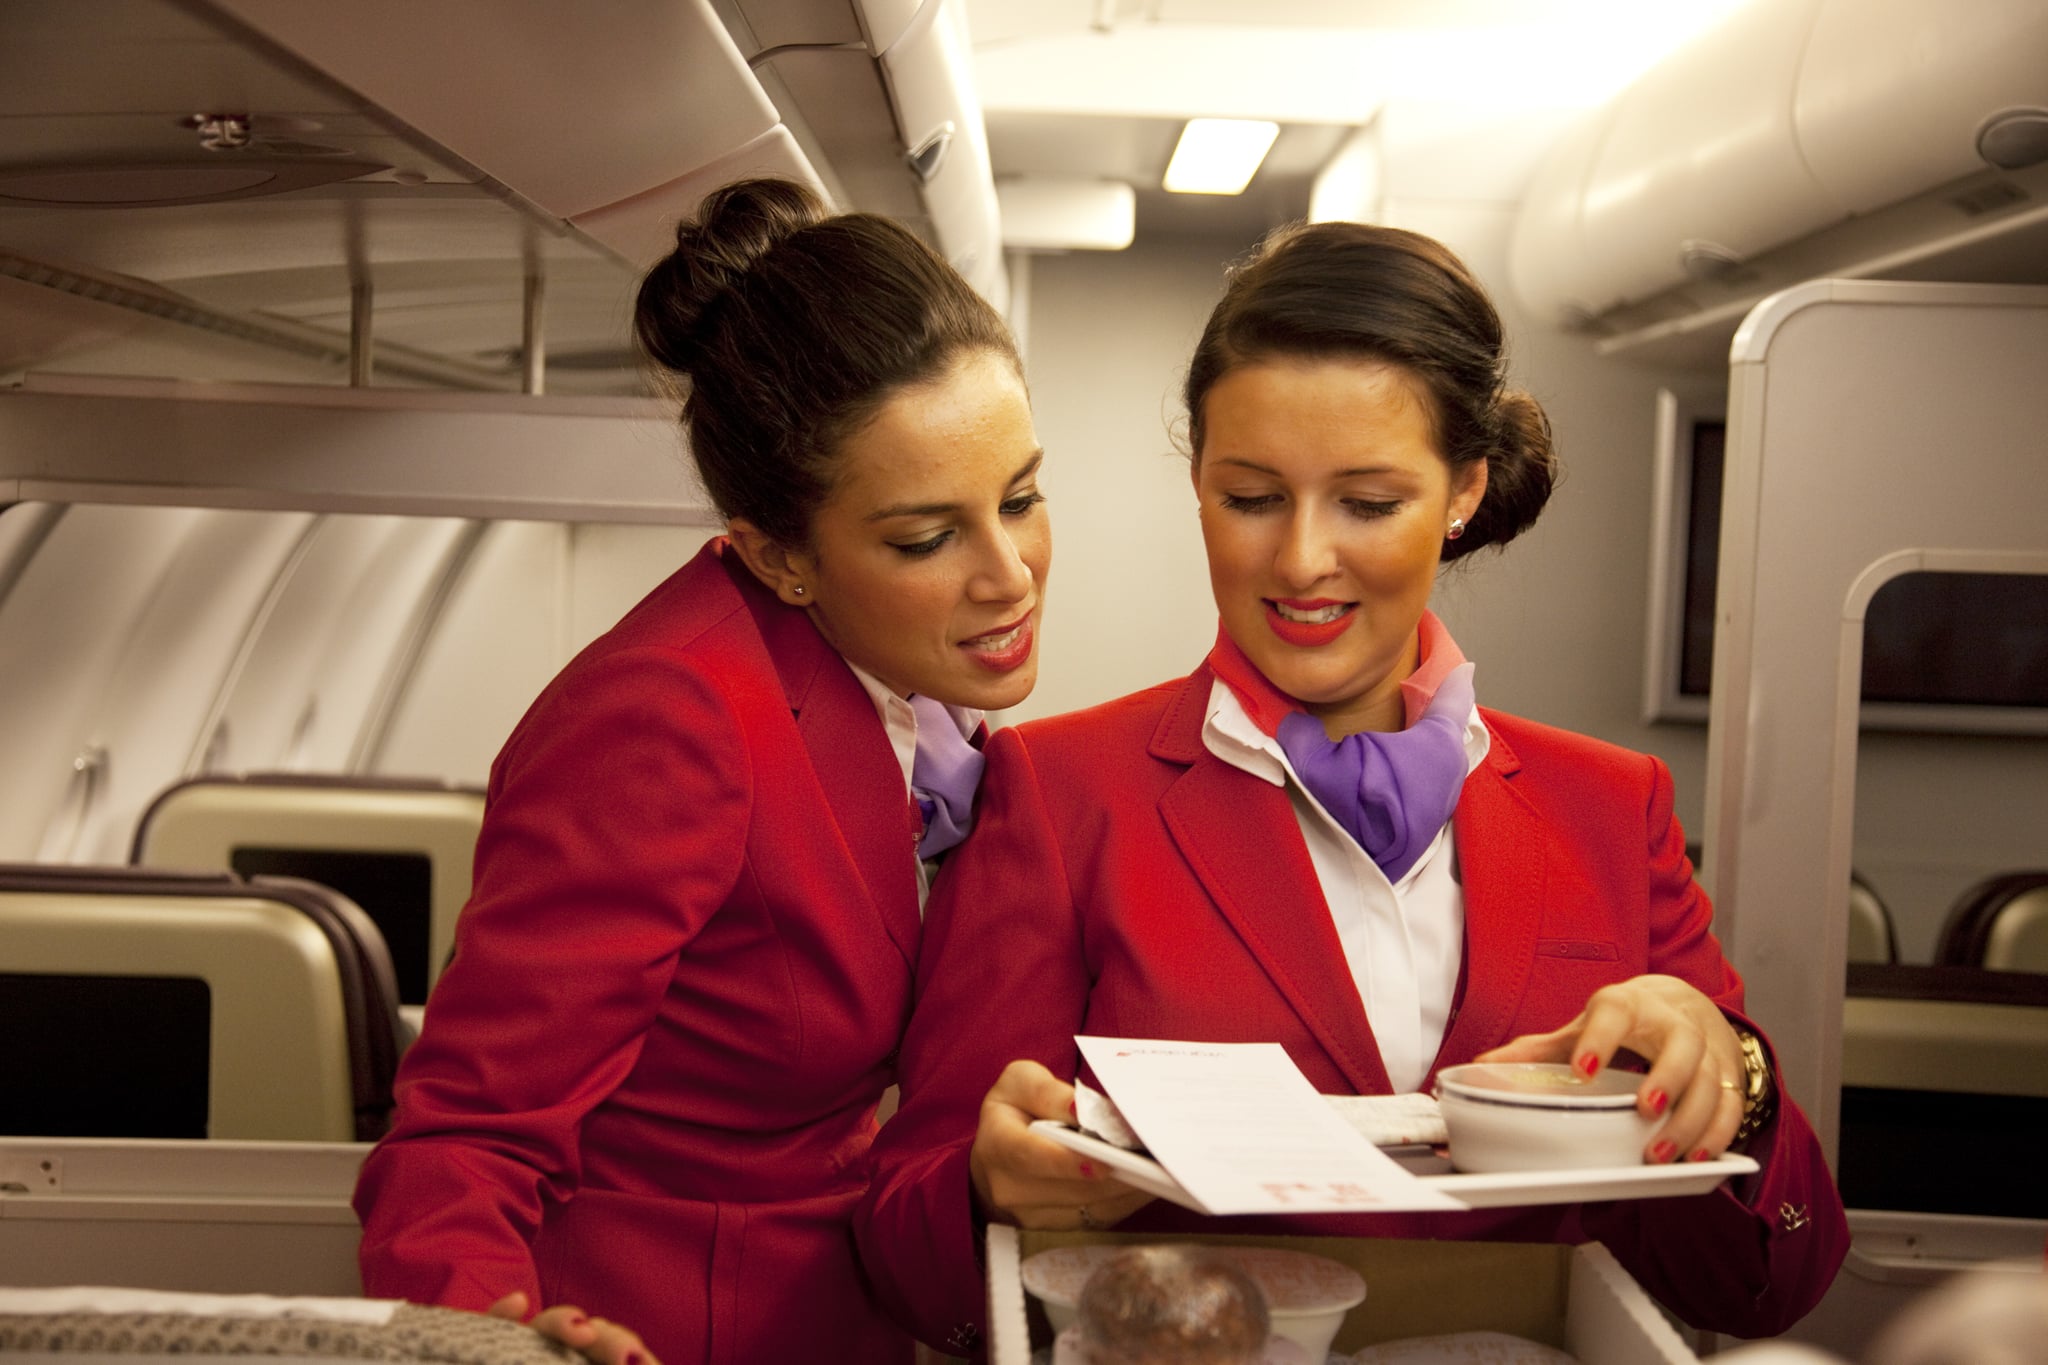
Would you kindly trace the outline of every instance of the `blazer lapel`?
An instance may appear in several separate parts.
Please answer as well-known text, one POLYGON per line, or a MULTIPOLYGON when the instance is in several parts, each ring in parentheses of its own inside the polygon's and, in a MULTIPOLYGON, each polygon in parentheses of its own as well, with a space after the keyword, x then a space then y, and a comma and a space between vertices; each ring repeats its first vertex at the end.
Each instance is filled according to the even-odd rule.
POLYGON ((1190 766, 1159 801, 1162 818, 1194 875, 1306 1026, 1360 1094, 1387 1093, 1391 1087, 1356 991, 1345 968, 1343 950, 1285 792, 1237 770, 1209 753, 1200 739, 1212 676, 1205 667, 1189 678, 1155 734, 1154 754, 1190 766))
POLYGON ((1546 890, 1548 837, 1542 820, 1513 789, 1511 780, 1520 763, 1496 731, 1485 760, 1468 778, 1453 820, 1465 911, 1465 963, 1461 996, 1437 1059, 1466 1058, 1509 1041, 1512 1026, 1530 982, 1546 890))
POLYGON ((736 562, 729 565, 772 657, 795 723, 841 839, 888 934, 910 964, 916 963, 921 930, 915 865, 918 831, 893 751, 870 698, 836 652, 820 637, 804 612, 781 603, 736 562))

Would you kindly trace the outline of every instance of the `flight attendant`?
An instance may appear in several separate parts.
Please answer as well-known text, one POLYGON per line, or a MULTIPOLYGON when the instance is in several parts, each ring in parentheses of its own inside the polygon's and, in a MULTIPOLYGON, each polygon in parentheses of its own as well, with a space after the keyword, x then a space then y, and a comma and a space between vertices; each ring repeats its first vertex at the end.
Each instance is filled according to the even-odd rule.
POLYGON ((902 1063, 903 1104, 876 1147, 877 1176, 855 1222, 879 1295, 924 1338, 960 1350, 980 1332, 983 1296, 972 1242, 983 1219, 1041 1227, 1605 1242, 1651 1292, 1695 1325, 1749 1335, 1777 1332, 1813 1307, 1846 1252, 1846 1221, 1814 1134, 1780 1083, 1686 859, 1668 770, 1652 757, 1476 706, 1475 668, 1427 605, 1440 563, 1510 540, 1538 518, 1555 476, 1549 425, 1534 398, 1507 388, 1498 315, 1460 261, 1434 240, 1392 229, 1332 223, 1281 230, 1232 276, 1193 357, 1186 383, 1194 487, 1221 629, 1210 655, 1191 675, 1089 710, 1005 729, 991 741, 977 827, 933 896, 902 1063), (1127 1188, 1025 1125, 1070 1115, 1077 1035, 1279 1043, 1323 1093, 1426 1092, 1438 1068, 1475 1059, 1557 1060, 1588 1074, 1642 1058, 1637 1108, 1658 1120, 1645 1161, 1702 1161, 1736 1146, 1761 1162, 1759 1174, 1692 1198, 1436 1214, 1209 1220, 1127 1188))
POLYGON ((524 1317, 597 1359, 615 1362, 909 1361, 913 1346, 867 1295, 848 1227, 909 1001, 931 862, 964 834, 980 769, 981 712, 1020 703, 1032 689, 1051 535, 1037 482, 1041 457, 1013 342, 1002 320, 944 261, 901 226, 872 215, 827 216, 808 189, 762 180, 716 192, 642 284, 635 323, 646 352, 687 383, 682 416, 692 456, 727 530, 572 661, 531 706, 497 759, 456 950, 400 1072, 395 1128, 368 1157, 356 1194, 367 1293, 524 1317))

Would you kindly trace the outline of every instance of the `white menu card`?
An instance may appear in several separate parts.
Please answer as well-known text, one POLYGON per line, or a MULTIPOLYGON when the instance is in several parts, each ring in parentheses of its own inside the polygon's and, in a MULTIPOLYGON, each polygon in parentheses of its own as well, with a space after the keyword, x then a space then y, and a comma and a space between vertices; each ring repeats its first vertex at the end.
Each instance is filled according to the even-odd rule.
POLYGON ((1221 1044, 1076 1036, 1080 1050, 1100 1085, 1157 1163, 1190 1195, 1191 1205, 1211 1214, 1358 1212, 1463 1209, 1465 1203, 1425 1183, 1372 1145, 1322 1098, 1277 1043, 1221 1044))

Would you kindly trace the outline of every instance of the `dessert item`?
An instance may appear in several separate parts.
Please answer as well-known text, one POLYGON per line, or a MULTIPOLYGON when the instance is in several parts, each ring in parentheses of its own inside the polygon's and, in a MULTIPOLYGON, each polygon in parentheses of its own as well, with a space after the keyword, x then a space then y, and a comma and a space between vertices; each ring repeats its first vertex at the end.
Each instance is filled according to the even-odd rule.
POLYGON ((1270 1323, 1267 1301, 1259 1286, 1236 1261, 1184 1246, 1139 1246, 1125 1248, 1108 1257, 1088 1278, 1079 1298, 1077 1326, 1092 1365, 1257 1365, 1267 1341, 1270 1323))

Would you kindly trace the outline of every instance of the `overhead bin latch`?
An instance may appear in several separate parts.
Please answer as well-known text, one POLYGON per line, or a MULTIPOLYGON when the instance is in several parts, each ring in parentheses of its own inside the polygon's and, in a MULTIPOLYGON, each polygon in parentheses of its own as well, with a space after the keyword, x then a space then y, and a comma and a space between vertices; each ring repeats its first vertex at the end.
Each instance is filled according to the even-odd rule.
POLYGON ((950 120, 944 122, 914 147, 906 156, 907 163, 922 184, 930 184, 940 171, 956 131, 956 125, 950 120))

